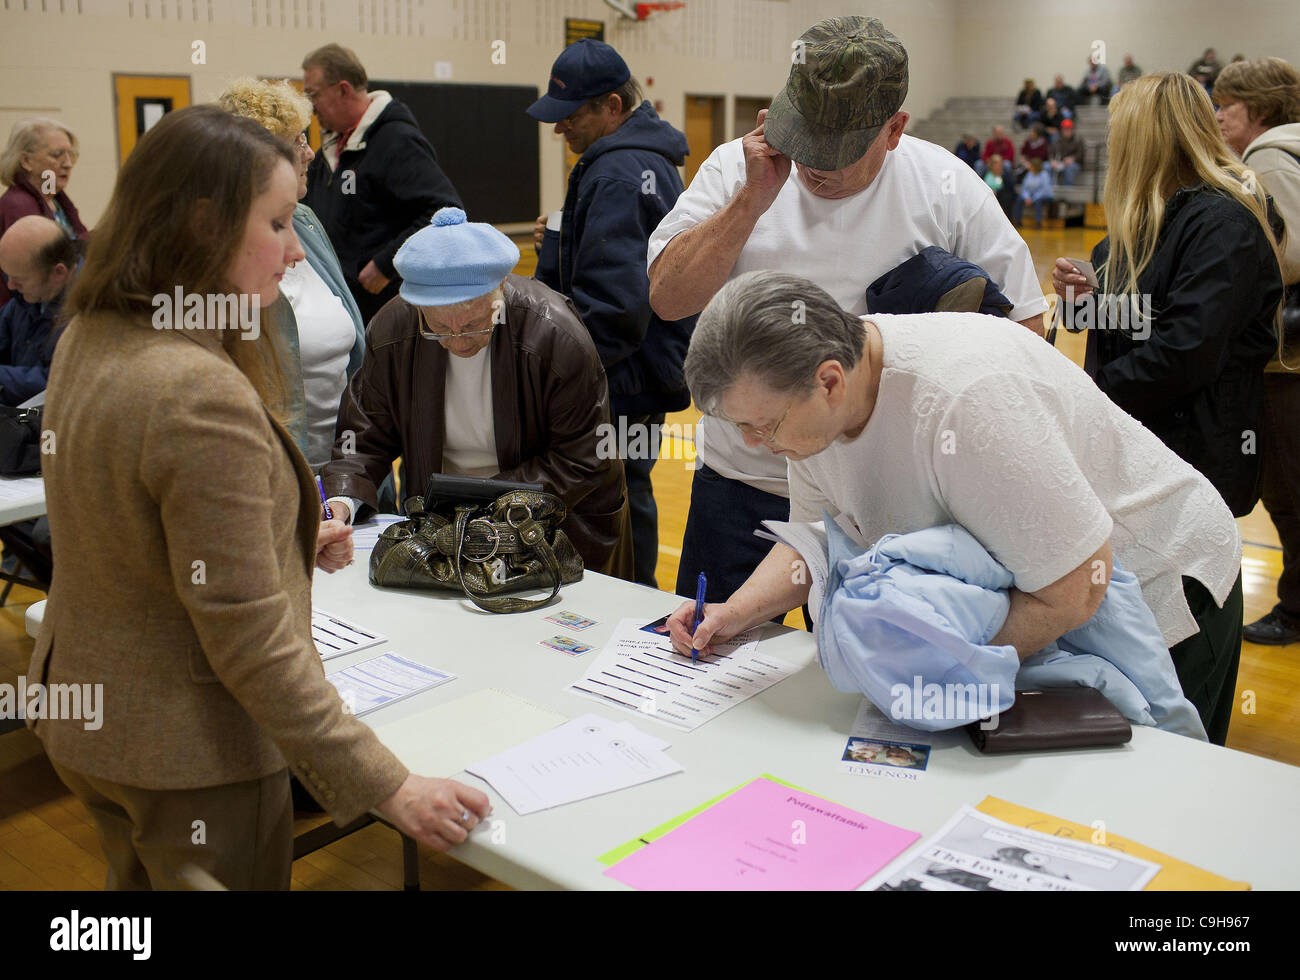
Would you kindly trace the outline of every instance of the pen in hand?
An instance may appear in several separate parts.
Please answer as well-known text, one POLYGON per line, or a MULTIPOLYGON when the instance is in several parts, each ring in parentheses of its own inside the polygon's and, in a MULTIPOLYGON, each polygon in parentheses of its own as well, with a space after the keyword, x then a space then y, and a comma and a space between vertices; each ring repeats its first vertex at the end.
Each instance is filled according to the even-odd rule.
POLYGON ((316 480, 323 510, 324 520, 332 520, 334 516, 331 509, 328 505, 321 477, 317 475, 316 480))
MULTIPOLYGON (((707 583, 705 574, 701 572, 698 577, 695 615, 692 636, 699 627, 704 617, 704 608, 707 583)), ((698 651, 693 645, 691 654, 693 663, 698 662, 698 651)))

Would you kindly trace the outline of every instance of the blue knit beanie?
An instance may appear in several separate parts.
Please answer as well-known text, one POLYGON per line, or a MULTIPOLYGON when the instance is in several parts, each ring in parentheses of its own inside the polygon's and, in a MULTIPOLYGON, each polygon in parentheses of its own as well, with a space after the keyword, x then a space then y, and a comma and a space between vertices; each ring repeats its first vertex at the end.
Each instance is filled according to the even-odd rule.
POLYGON ((400 296, 415 306, 446 306, 466 301, 491 293, 520 260, 519 249, 507 236, 489 224, 467 222, 465 212, 461 208, 447 207, 439 210, 433 217, 430 225, 410 236, 396 253, 392 263, 402 278, 400 296))

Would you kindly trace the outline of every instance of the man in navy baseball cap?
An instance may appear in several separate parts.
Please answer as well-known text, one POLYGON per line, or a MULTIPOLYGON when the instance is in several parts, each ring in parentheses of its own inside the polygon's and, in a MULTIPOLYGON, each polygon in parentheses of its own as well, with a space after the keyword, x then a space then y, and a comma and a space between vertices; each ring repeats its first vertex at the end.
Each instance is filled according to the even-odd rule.
POLYGON ((637 583, 654 586, 658 549, 657 512, 650 475, 657 456, 665 413, 686 408, 690 400, 681 369, 696 317, 664 322, 650 310, 646 272, 647 243, 652 230, 674 206, 683 189, 678 170, 688 149, 684 135, 659 117, 618 53, 604 42, 583 39, 566 48, 553 64, 547 94, 526 110, 532 118, 552 125, 578 159, 570 173, 563 211, 538 218, 533 234, 539 252, 535 278, 571 299, 594 343, 608 376, 612 426, 623 457, 630 503, 637 583))
POLYGON ((547 93, 525 111, 540 122, 557 123, 581 108, 589 100, 617 90, 632 77, 628 66, 614 48, 603 42, 591 39, 582 39, 568 46, 553 64, 547 93))

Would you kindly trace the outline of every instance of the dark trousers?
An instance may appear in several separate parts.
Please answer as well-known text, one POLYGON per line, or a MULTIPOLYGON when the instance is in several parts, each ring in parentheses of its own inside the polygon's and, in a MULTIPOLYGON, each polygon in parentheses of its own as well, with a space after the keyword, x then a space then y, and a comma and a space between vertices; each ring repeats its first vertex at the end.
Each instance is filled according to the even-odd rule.
POLYGON ((1262 480, 1262 500, 1275 526, 1283 552, 1282 570, 1277 587, 1278 601, 1273 611, 1300 623, 1300 376, 1286 373, 1265 373, 1265 402, 1260 437, 1262 480))
POLYGON ((1198 711, 1211 743, 1224 746, 1236 700, 1235 687, 1241 652, 1243 621, 1242 579, 1240 575, 1221 609, 1200 582, 1185 576, 1182 581, 1188 605, 1200 628, 1199 632, 1172 647, 1170 654, 1184 694, 1198 711))
POLYGON ((388 302, 399 293, 401 279, 394 279, 378 294, 369 293, 358 281, 350 279, 346 280, 360 311, 363 325, 368 324, 375 314, 388 302))
POLYGON ((660 432, 666 416, 662 413, 657 415, 613 415, 611 421, 617 432, 628 432, 629 448, 647 448, 648 452, 628 452, 623 455, 634 550, 634 582, 657 588, 656 569, 658 557, 658 519, 651 478, 651 472, 658 457, 660 446, 660 432), (644 439, 638 437, 638 430, 647 430, 644 439))
POLYGON ((741 482, 723 477, 701 463, 693 479, 690 508, 683 541, 676 588, 678 595, 695 599, 699 572, 707 575, 706 602, 724 602, 743 584, 772 549, 772 542, 754 536, 754 529, 761 529, 763 520, 789 521, 790 507, 788 498, 764 492, 741 482))

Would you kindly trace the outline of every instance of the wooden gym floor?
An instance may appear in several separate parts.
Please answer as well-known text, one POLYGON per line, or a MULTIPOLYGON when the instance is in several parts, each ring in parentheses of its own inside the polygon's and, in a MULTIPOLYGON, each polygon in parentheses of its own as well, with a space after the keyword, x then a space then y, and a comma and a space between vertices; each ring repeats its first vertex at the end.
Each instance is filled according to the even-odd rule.
MULTIPOLYGON (((102 889, 106 869, 91 822, 83 807, 63 786, 49 766, 38 740, 24 729, 0 737, 0 889, 102 889)), ((1253 695, 1255 713, 1237 711, 1228 736, 1228 747, 1300 766, 1300 644, 1283 647, 1261 647, 1246 643, 1243 648, 1238 684, 1239 701, 1253 695)), ((297 890, 396 890, 402 887, 402 855, 398 835, 375 824, 295 862, 292 887, 297 890)), ((660 550, 657 573, 660 586, 671 589, 675 581, 693 474, 684 460, 683 445, 667 439, 653 477, 660 518, 660 550)), ((1246 543, 1243 561, 1246 623, 1271 610, 1282 557, 1274 528, 1262 507, 1238 522, 1246 543)), ((25 606, 43 596, 17 587, 0 613, 0 683, 13 684, 26 671, 33 644, 23 631, 25 606)), ((1041 281, 1050 295, 1049 271, 1057 255, 1086 258, 1102 232, 1074 228, 1054 230, 1025 230, 1041 281)), ((501 889, 507 887, 423 846, 419 849, 421 886, 428 889, 501 889)), ((1082 364, 1083 336, 1062 334, 1057 346, 1082 364)), ((531 274, 534 261, 530 244, 521 238, 521 274, 531 274)), ((670 423, 693 425, 699 414, 691 409, 668 418, 670 423)))

